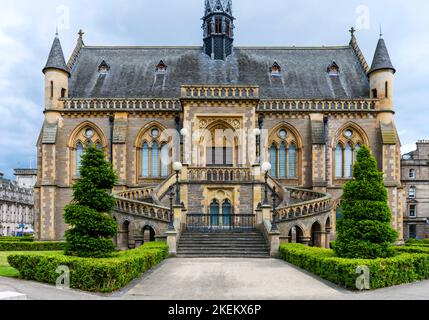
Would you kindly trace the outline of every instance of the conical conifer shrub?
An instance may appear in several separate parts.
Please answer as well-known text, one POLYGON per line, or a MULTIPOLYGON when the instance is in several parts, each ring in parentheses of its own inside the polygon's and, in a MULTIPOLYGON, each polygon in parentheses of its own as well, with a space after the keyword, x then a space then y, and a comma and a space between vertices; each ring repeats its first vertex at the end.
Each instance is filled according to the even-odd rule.
POLYGON ((398 237, 398 233, 393 228, 391 224, 392 217, 392 213, 388 205, 388 194, 384 184, 383 173, 378 171, 377 164, 368 147, 362 147, 357 154, 357 160, 353 170, 354 179, 348 182, 343 189, 344 193, 341 207, 343 216, 337 223, 337 239, 334 246, 334 250, 339 257, 348 258, 354 258, 371 259, 388 257, 393 254, 391 247, 398 237))

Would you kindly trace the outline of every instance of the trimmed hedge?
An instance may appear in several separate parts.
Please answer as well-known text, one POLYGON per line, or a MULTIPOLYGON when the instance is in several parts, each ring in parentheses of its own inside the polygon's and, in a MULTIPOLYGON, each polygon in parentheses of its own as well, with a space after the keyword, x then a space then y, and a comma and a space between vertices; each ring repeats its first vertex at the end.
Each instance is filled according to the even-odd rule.
POLYGON ((346 288, 353 290, 357 290, 356 285, 356 280, 362 274, 357 274, 356 271, 359 266, 368 266, 370 273, 370 288, 375 289, 419 281, 429 279, 429 250, 427 253, 408 251, 405 250, 409 247, 397 248, 397 255, 391 258, 377 259, 346 259, 336 257, 334 251, 326 249, 308 247, 300 244, 283 244, 280 249, 282 259, 301 268, 313 273, 324 279, 346 288))
POLYGON ((112 257, 108 258, 83 258, 66 256, 62 253, 34 254, 19 254, 8 256, 8 263, 19 271, 21 279, 30 280, 52 284, 55 284, 59 275, 55 270, 60 266, 68 266, 70 269, 70 284, 71 288, 93 292, 113 292, 123 287, 136 278, 168 257, 168 247, 166 243, 146 244, 139 248, 134 250, 112 253, 112 257))
POLYGON ((6 242, 0 241, 0 251, 63 251, 65 247, 65 242, 27 242, 23 241, 19 242, 6 242))
POLYGON ((5 236, 1 236, 0 238, 0 242, 32 242, 34 241, 34 237, 17 237, 5 236))

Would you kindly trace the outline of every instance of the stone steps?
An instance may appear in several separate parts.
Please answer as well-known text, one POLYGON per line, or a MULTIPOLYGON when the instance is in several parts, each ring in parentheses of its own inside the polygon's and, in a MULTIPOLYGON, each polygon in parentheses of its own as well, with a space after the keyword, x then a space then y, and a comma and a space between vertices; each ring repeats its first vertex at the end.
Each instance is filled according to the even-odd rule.
POLYGON ((269 251, 265 239, 262 234, 257 232, 241 233, 230 233, 226 232, 212 233, 201 233, 185 232, 181 237, 178 246, 178 257, 189 258, 265 258, 269 258, 269 251))

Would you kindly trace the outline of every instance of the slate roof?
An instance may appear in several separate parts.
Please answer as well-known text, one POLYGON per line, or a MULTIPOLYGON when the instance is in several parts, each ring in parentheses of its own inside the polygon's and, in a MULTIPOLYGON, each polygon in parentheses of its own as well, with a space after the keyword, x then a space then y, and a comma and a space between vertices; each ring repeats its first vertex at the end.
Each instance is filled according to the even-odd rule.
POLYGON ((369 82, 363 67, 351 46, 306 48, 288 47, 267 48, 263 47, 234 47, 234 53, 225 60, 213 60, 204 54, 201 47, 97 47, 85 46, 81 50, 71 72, 69 83, 69 96, 75 98, 150 98, 180 98, 180 85, 222 84, 243 85, 260 85, 260 98, 277 98, 282 99, 297 98, 320 99, 369 98, 369 82), (326 69, 333 61, 337 62, 340 69, 339 76, 329 76, 326 69), (100 74, 98 68, 103 59, 111 67, 107 74, 100 74), (156 67, 161 59, 169 67, 165 73, 156 73, 156 67), (270 68, 275 61, 282 67, 279 75, 271 75, 270 68))
POLYGON ((46 69, 57 69, 62 70, 70 74, 70 71, 66 64, 63 52, 59 38, 56 36, 53 43, 46 65, 43 70, 43 73, 45 73, 46 69))
POLYGON ((395 72, 396 71, 391 61, 386 44, 385 43, 384 39, 380 38, 378 42, 373 61, 371 68, 369 72, 370 73, 378 70, 385 69, 390 69, 394 71, 395 72))

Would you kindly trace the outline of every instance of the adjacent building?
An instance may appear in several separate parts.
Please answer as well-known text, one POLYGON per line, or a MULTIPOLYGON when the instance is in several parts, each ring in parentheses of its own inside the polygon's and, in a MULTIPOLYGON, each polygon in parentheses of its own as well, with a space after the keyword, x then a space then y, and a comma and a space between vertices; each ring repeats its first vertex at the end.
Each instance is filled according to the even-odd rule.
POLYGON ((0 172, 0 236, 14 236, 18 234, 33 234, 34 214, 33 215, 34 200, 34 187, 38 170, 30 169, 15 169, 15 173, 16 181, 9 180, 4 178, 3 173, 0 172))
POLYGON ((414 238, 422 239, 423 238, 429 238, 429 140, 421 140, 417 142, 417 150, 413 151, 402 156, 401 164, 402 170, 402 181, 406 194, 404 225, 404 233, 405 239, 414 238))

